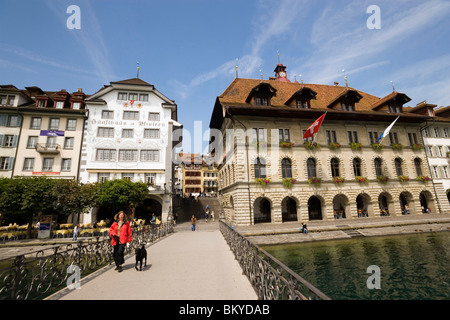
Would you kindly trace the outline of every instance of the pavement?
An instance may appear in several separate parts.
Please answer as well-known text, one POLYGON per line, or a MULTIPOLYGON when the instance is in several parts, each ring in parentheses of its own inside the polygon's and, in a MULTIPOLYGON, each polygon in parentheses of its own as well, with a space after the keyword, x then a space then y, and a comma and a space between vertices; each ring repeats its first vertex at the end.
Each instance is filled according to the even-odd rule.
POLYGON ((102 300, 256 300, 257 296, 246 276, 242 274, 242 270, 218 228, 218 222, 209 222, 199 221, 197 231, 190 231, 190 223, 184 223, 176 226, 173 233, 147 246, 148 257, 147 266, 141 271, 135 270, 135 260, 134 255, 126 256, 123 272, 114 271, 114 266, 106 267, 81 280, 81 288, 72 290, 65 289, 47 298, 49 300, 89 300, 93 299, 102 300))

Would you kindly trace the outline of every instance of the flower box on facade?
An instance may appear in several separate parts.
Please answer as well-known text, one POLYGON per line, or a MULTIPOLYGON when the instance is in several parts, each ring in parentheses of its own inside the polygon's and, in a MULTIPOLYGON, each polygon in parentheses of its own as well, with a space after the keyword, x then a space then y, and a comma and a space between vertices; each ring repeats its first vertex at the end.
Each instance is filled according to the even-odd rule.
POLYGON ((316 185, 320 185, 321 181, 321 179, 319 178, 308 178, 308 182, 311 186, 311 184, 318 186, 316 185))
POLYGON ((297 179, 290 178, 283 178, 282 181, 283 185, 287 188, 291 189, 293 184, 296 180, 297 179))
POLYGON ((340 185, 345 182, 345 179, 341 177, 333 177, 332 179, 335 184, 340 185))
POLYGON ((394 150, 401 151, 403 149, 403 145, 402 144, 398 144, 394 143, 392 144, 391 145, 392 149, 394 150))
POLYGON ((336 150, 341 148, 341 144, 337 143, 332 143, 334 142, 330 143, 329 142, 328 146, 330 150, 336 150))
POLYGON ((361 150, 362 146, 362 144, 357 142, 353 142, 349 143, 349 144, 352 150, 361 150))
POLYGON ((377 176, 377 178, 376 178, 378 182, 383 183, 387 183, 389 180, 389 178, 385 176, 377 176))
POLYGON ((410 178, 406 176, 398 176, 398 180, 403 183, 404 182, 406 182, 410 180, 410 178))
POLYGON ((421 144, 412 144, 411 146, 412 150, 416 151, 421 150, 423 149, 423 145, 421 144))
POLYGON ((417 180, 421 182, 426 183, 431 180, 428 176, 419 176, 418 175, 417 180))
POLYGON ((372 144, 371 145, 373 149, 373 150, 377 151, 381 151, 383 149, 383 145, 382 144, 374 143, 372 144))
POLYGON ((264 187, 271 182, 270 179, 262 178, 258 178, 256 179, 255 180, 255 184, 258 184, 263 186, 264 187))
POLYGON ((295 145, 294 144, 293 142, 283 141, 279 143, 280 147, 285 148, 291 148, 295 145))
POLYGON ((314 150, 319 148, 321 146, 317 143, 315 142, 311 142, 309 141, 304 143, 305 148, 309 150, 314 150))
POLYGON ((368 183, 368 179, 366 177, 358 176, 354 178, 356 179, 355 180, 360 183, 368 183))

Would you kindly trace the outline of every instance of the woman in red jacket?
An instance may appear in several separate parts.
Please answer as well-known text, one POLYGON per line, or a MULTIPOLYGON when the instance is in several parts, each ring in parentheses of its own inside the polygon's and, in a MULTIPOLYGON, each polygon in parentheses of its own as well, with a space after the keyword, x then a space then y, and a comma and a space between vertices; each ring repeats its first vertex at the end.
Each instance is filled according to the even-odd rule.
POLYGON ((114 216, 115 222, 111 226, 110 230, 111 244, 114 248, 114 259, 116 266, 115 270, 122 271, 122 266, 121 266, 124 262, 124 253, 126 244, 132 242, 132 233, 130 223, 127 219, 126 215, 122 210, 114 216))

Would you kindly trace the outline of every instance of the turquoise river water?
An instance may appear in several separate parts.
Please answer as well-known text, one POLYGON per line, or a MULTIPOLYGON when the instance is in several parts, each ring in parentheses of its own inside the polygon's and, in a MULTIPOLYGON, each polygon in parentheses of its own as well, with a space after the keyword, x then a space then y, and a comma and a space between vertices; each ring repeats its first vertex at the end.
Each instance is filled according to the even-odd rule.
POLYGON ((332 299, 343 300, 446 300, 450 299, 450 232, 439 232, 397 236, 357 238, 348 240, 326 241, 270 246, 263 246, 264 249, 296 272, 313 285, 318 288, 332 299), (377 266, 380 273, 373 271, 372 267, 368 270, 369 266, 377 266))

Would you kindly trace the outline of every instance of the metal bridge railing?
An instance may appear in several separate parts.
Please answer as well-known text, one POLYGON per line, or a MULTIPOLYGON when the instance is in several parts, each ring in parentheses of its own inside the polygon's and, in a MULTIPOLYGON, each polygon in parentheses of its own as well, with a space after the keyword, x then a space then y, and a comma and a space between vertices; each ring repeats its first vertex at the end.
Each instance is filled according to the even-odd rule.
MULTIPOLYGON (((67 286, 67 280, 71 275, 69 270, 73 270, 73 266, 77 267, 81 278, 113 262, 113 248, 110 243, 109 236, 87 240, 83 240, 69 244, 57 245, 13 257, 0 260, 0 300, 31 300, 42 299, 67 286)), ((126 247, 125 255, 133 252, 135 248, 141 245, 150 243, 172 232, 173 232, 173 223, 162 223, 164 224, 132 227, 133 241, 126 247)))
POLYGON ((244 272, 257 294, 259 299, 264 300, 329 300, 331 299, 285 265, 258 246, 252 243, 229 225, 221 220, 220 223, 220 230, 231 249, 244 272))

